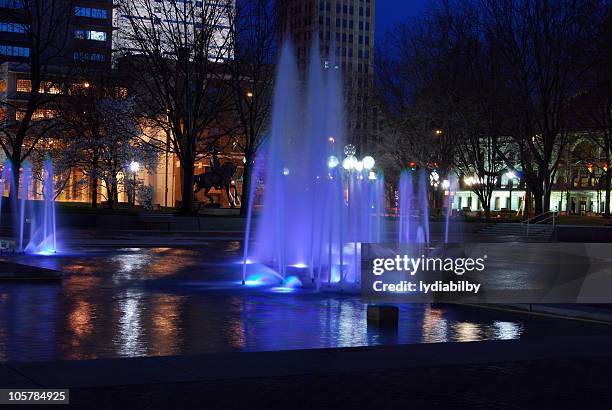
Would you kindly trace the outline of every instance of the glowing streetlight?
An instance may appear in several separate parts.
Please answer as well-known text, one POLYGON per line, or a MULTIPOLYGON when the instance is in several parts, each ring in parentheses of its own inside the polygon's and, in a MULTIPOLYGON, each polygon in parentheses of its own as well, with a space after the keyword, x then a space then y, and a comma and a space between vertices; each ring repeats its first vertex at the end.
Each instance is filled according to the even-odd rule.
POLYGON ((364 165, 362 161, 355 161, 354 165, 354 169, 358 172, 360 172, 364 169, 364 165))
POLYGON ((327 161, 327 165, 329 169, 333 169, 337 167, 339 164, 339 160, 336 156, 332 155, 330 156, 329 156, 327 161))
POLYGON ((290 172, 289 168, 285 167, 283 169, 283 174, 284 176, 288 176, 290 173, 290 172))
POLYGON ((369 175, 368 179, 371 180, 376 180, 377 178, 376 172, 372 171, 369 171, 369 175))
POLYGON ((516 177, 516 176, 515 172, 511 171, 509 171, 505 174, 508 180, 507 185, 509 193, 508 202, 508 219, 511 220, 512 210, 512 195, 513 181, 516 177))
POLYGON ((450 183, 449 180, 443 180, 442 183, 442 188, 446 190, 447 189, 450 187, 450 183))
POLYGON ((254 94, 251 92, 247 92, 246 95, 248 98, 252 98, 254 94))
POLYGON ((371 156, 366 156, 362 159, 363 167, 367 170, 371 170, 375 165, 375 161, 373 157, 371 156))
POLYGON ((435 135, 439 136, 442 135, 443 131, 441 129, 437 129, 433 132, 435 132, 435 135))
POLYGON ((88 88, 90 87, 90 83, 88 82, 84 82, 83 84, 84 88, 88 88))
POLYGON ((357 162, 358 162, 355 156, 353 155, 349 155, 343 160, 342 164, 342 166, 346 171, 354 169, 357 162))
POLYGON ((139 172, 140 166, 140 164, 136 161, 132 161, 129 166, 131 172, 135 174, 135 173, 139 172))
POLYGON ((132 161, 129 165, 129 169, 133 174, 133 184, 132 191, 133 189, 132 196, 132 206, 135 206, 136 198, 136 190, 137 182, 136 178, 140 168, 140 164, 136 161, 132 161))

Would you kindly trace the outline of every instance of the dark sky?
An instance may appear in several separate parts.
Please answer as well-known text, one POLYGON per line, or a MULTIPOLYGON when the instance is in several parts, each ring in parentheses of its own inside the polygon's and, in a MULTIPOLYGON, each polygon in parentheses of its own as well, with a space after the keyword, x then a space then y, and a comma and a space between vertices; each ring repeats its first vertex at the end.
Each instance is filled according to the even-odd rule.
POLYGON ((393 27, 395 23, 401 22, 411 17, 418 16, 421 14, 425 6, 430 0, 376 0, 376 19, 375 34, 377 43, 383 40, 385 32, 393 27))

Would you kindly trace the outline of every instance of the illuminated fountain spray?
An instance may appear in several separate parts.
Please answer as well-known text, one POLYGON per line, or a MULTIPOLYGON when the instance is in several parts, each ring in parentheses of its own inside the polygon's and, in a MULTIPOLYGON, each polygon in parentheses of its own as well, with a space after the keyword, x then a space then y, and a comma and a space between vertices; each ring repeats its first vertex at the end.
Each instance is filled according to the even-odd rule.
POLYGON ((32 204, 33 209, 30 226, 30 239, 25 251, 28 252, 42 254, 49 254, 57 252, 56 222, 54 174, 51 160, 48 158, 44 161, 42 173, 42 201, 37 201, 32 204))
POLYGON ((423 171, 416 174, 408 170, 404 170, 400 177, 398 204, 399 210, 398 227, 399 232, 398 243, 414 243, 426 245, 430 243, 430 224, 429 220, 428 179, 426 173, 423 171))
POLYGON ((377 242, 381 240, 384 190, 382 175, 374 172, 375 161, 371 156, 357 160, 355 147, 351 145, 344 146, 345 130, 342 83, 339 69, 332 60, 324 62, 319 54, 319 44, 314 42, 305 81, 301 79, 291 45, 287 42, 283 47, 277 73, 270 135, 265 154, 265 169, 262 173, 265 186, 262 207, 251 245, 251 217, 254 200, 249 202, 243 266, 243 284, 259 284, 251 278, 264 270, 273 270, 273 279, 280 283, 279 289, 295 287, 308 282, 319 288, 324 284, 352 284, 359 281, 360 247, 361 242, 377 242), (247 266, 250 261, 257 262, 247 266))
MULTIPOLYGON (((46 159, 43 164, 43 168, 41 173, 42 181, 41 200, 32 200, 36 196, 34 189, 32 165, 27 161, 22 164, 20 183, 17 189, 18 193, 11 205, 13 239, 15 244, 15 251, 40 254, 51 254, 57 251, 56 219, 55 202, 54 174, 51 159, 46 159)), ((0 195, 4 193, 7 186, 13 189, 12 170, 11 164, 8 160, 4 165, 0 182, 0 195)), ((0 201, 0 217, 5 218, 6 210, 1 208, 0 201)))

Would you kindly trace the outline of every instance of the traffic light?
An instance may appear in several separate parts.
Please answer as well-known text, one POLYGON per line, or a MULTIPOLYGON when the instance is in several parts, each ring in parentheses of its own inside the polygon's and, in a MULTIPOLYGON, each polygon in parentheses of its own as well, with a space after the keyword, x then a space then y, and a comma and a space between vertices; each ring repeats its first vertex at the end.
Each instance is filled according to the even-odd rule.
POLYGON ((416 172, 417 167, 416 163, 413 161, 412 160, 409 164, 409 170, 414 172, 415 170, 416 172))

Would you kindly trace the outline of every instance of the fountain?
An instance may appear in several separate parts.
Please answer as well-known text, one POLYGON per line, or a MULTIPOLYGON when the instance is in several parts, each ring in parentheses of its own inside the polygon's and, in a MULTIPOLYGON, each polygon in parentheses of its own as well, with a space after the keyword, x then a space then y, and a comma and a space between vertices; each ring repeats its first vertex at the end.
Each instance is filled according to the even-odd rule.
POLYGON ((55 186, 52 162, 48 157, 44 162, 42 176, 42 201, 33 202, 33 211, 31 216, 30 233, 30 239, 25 249, 25 252, 41 254, 51 254, 57 252, 56 222, 55 201, 55 186))
MULTIPOLYGON (((242 284, 250 286, 266 285, 284 293, 304 285, 320 290, 322 286, 353 290, 360 280, 361 243, 384 243, 385 188, 382 172, 374 172, 375 160, 370 155, 358 160, 356 147, 351 144, 344 145, 345 134, 341 72, 332 60, 323 62, 316 39, 311 50, 310 63, 304 75, 299 72, 291 45, 287 41, 283 46, 277 70, 270 135, 264 149, 258 155, 254 164, 247 220, 242 262, 242 284), (256 181, 264 179, 265 188, 259 216, 255 221, 253 214, 256 181)), ((429 194, 430 176, 426 171, 416 172, 404 171, 401 176, 399 191, 398 244, 418 244, 419 249, 426 250, 430 248, 429 194)), ((447 206, 444 228, 444 243, 448 242, 451 206, 447 206)))
MULTIPOLYGON (((349 144, 343 151, 345 136, 342 83, 340 71, 333 61, 324 63, 319 53, 319 44, 315 41, 311 53, 310 62, 306 75, 300 76, 291 44, 287 41, 283 46, 277 72, 271 130, 265 153, 257 162, 266 164, 260 173, 265 182, 262 208, 251 243, 251 221, 253 201, 249 202, 243 261, 243 284, 257 285, 272 280, 280 285, 277 290, 290 290, 309 283, 318 290, 324 285, 351 285, 359 282, 360 246, 361 242, 380 242, 383 236, 384 186, 382 174, 373 172, 374 159, 366 156, 361 162, 355 157, 356 148, 349 144), (274 271, 266 281, 261 281, 261 271, 274 271), (343 162, 338 159, 343 154, 347 155, 343 162)), ((256 184, 252 183, 251 199, 256 184)), ((254 175, 253 182, 260 176, 254 175)))
MULTIPOLYGON (((55 197, 54 175, 52 161, 48 158, 44 160, 41 172, 42 180, 41 200, 32 200, 37 194, 33 187, 33 173, 31 164, 27 161, 22 164, 20 183, 17 190, 18 194, 14 199, 10 210, 12 217, 13 247, 14 251, 37 254, 52 254, 57 252, 55 197)), ((4 166, 0 183, 0 193, 4 193, 7 182, 12 190, 12 166, 8 160, 4 166)), ((0 207, 0 219, 3 212, 6 214, 6 210, 0 207)))
POLYGON ((399 195, 398 201, 399 213, 398 223, 399 225, 399 232, 398 243, 407 243, 430 244, 429 204, 428 197, 428 179, 425 171, 419 172, 416 178, 412 171, 404 170, 400 176, 399 195))

